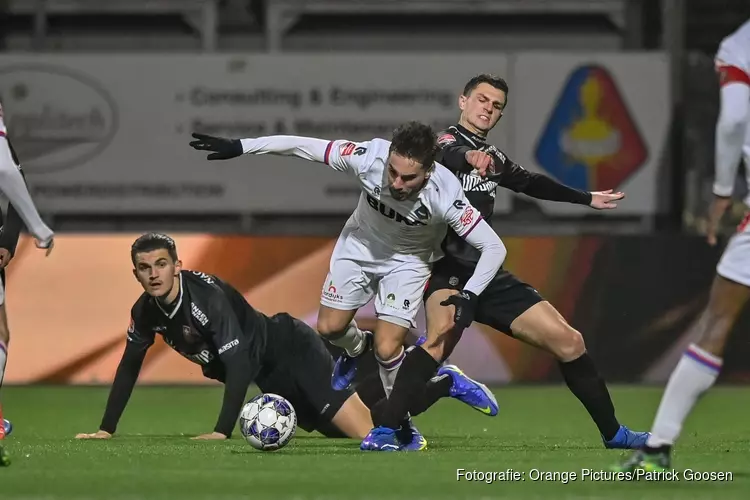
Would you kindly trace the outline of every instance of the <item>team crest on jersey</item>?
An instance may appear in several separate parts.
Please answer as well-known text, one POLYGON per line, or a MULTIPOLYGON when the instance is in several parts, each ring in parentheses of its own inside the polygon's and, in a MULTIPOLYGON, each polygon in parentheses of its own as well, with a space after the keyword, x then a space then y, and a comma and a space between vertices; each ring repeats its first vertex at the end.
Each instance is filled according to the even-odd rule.
POLYGON ((187 325, 183 325, 182 330, 184 339, 189 343, 193 343, 199 340, 200 338, 199 334, 193 330, 187 325))
POLYGON ((347 156, 351 155, 354 151, 356 146, 351 141, 340 146, 340 155, 343 156, 347 156))
POLYGON ((471 207, 467 207, 460 219, 461 224, 465 227, 470 225, 474 220, 474 211, 471 207))
POLYGON ((438 137, 437 142, 438 146, 443 146, 451 144, 456 142, 456 140, 455 136, 449 133, 445 133, 438 137))

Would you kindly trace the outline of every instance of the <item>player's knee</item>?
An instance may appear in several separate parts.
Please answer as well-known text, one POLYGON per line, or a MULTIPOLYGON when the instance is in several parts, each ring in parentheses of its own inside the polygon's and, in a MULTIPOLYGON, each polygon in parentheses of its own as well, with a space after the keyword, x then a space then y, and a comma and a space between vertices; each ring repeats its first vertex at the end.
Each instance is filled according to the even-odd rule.
POLYGON ((565 323, 561 323, 556 329, 553 336, 556 340, 555 344, 552 350, 558 359, 564 362, 576 359, 585 353, 586 348, 582 334, 570 326, 565 323))
POLYGON ((386 361, 396 358, 403 350, 403 343, 396 339, 390 338, 384 338, 376 336, 374 340, 374 348, 376 356, 379 360, 386 361))
POLYGON ((327 317, 323 316, 319 316, 317 322, 316 328, 320 335, 326 337, 340 333, 344 331, 348 327, 348 323, 344 324, 340 321, 335 318, 327 317))

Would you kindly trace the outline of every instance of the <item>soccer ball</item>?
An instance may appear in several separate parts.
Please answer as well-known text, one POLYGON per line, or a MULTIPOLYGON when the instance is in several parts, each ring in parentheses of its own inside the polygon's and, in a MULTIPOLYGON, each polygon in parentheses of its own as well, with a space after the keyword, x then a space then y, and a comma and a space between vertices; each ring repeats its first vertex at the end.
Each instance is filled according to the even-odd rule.
POLYGON ((245 404, 241 412, 239 422, 241 433, 249 444, 260 451, 272 451, 280 449, 289 443, 296 431, 297 418, 295 410, 289 401, 276 394, 267 393, 258 395, 245 404))

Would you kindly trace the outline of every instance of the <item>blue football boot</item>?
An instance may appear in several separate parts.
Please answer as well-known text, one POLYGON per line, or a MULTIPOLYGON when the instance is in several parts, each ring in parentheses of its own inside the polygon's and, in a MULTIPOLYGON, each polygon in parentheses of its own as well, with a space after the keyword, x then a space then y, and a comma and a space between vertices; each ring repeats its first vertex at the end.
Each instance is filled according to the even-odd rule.
POLYGON ((401 426, 396 433, 398 439, 402 446, 402 451, 421 451, 427 448, 427 441, 414 425, 411 417, 409 417, 403 421, 401 426))
POLYGON ((12 433, 13 427, 12 423, 8 420, 7 419, 3 419, 3 424, 5 432, 5 436, 7 437, 8 436, 12 433))
POLYGON ((487 386, 476 381, 467 376, 456 365, 443 365, 438 371, 438 376, 447 375, 451 377, 452 381, 452 385, 450 389, 450 396, 489 416, 494 416, 498 414, 499 408, 497 401, 494 395, 487 386))
POLYGON ((385 427, 377 427, 372 429, 361 443, 360 449, 364 451, 400 451, 401 447, 395 430, 385 427))
POLYGON ((617 433, 611 440, 607 441, 602 438, 605 448, 610 449, 640 449, 645 446, 646 442, 650 435, 650 432, 639 432, 633 431, 624 425, 621 425, 617 433))
POLYGON ((363 331, 365 338, 365 346, 362 351, 358 356, 350 357, 346 351, 336 360, 332 376, 332 386, 334 390, 341 391, 349 388, 354 380, 357 370, 358 358, 372 348, 373 342, 373 334, 369 331, 363 331))

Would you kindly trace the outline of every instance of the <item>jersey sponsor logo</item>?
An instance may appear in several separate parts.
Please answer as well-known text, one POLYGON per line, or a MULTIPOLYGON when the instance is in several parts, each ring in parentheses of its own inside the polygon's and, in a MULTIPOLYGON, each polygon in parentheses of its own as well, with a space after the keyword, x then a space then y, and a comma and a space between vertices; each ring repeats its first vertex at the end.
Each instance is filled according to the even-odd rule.
POLYGON ((632 118, 611 74, 603 67, 596 65, 586 65, 575 69, 569 77, 562 91, 536 146, 535 156, 539 164, 559 181, 574 188, 590 191, 616 188, 637 172, 645 163, 648 155, 647 147, 632 118))
POLYGON ((490 196, 495 196, 498 184, 494 181, 489 180, 473 173, 468 173, 458 172, 457 176, 462 185, 462 189, 466 192, 486 192, 490 194, 490 196))
POLYGON ((402 223, 408 226, 424 226, 426 224, 418 220, 413 220, 402 215, 374 198, 368 193, 366 197, 369 206, 378 212, 386 218, 394 220, 398 223, 402 223))
POLYGON ((463 227, 466 227, 470 225, 474 220, 475 216, 474 211, 471 207, 467 207, 462 215, 460 219, 460 221, 463 227))
POLYGON ((197 307, 195 303, 191 302, 191 313, 194 318, 203 326, 207 325, 209 320, 205 314, 197 307))
POLYGON ((238 345, 239 345, 239 339, 235 339, 231 341, 222 346, 218 351, 219 356, 220 355, 238 345))
POLYGON ((437 142, 438 146, 445 146, 456 142, 456 140, 455 136, 449 133, 445 133, 438 137, 437 142))

